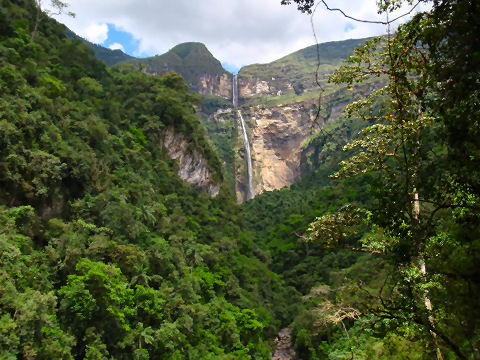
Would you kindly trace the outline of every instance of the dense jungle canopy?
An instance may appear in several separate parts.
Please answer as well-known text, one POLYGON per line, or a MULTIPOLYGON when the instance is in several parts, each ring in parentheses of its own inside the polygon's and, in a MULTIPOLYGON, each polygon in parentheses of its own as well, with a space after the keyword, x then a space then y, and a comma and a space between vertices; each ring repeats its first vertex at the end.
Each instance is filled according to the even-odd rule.
MULTIPOLYGON (((222 183, 225 171, 196 113, 201 101, 175 72, 155 77, 125 63, 107 68, 80 39, 67 37, 67 29, 41 11, 33 0, 0 0, 0 359, 269 359, 278 330, 290 326, 296 352, 303 359, 480 359, 480 123, 480 2, 473 0, 433 0, 431 11, 419 13, 388 35, 365 41, 331 77, 330 82, 352 86, 379 77, 385 85, 348 105, 344 116, 308 139, 317 154, 310 173, 294 185, 260 195, 240 206, 225 183, 215 199, 180 180, 177 163, 161 145, 166 130, 182 135, 189 143, 187 151, 202 154, 214 181, 222 183)), ((403 1, 379 1, 380 13, 395 10, 403 1)), ((302 11, 312 11, 312 0, 294 0, 302 11)))

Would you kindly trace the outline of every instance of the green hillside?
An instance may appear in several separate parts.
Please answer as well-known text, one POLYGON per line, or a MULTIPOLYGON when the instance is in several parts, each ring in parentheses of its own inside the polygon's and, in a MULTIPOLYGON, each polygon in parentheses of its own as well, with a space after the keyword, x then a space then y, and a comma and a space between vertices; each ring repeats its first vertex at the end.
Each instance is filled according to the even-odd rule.
POLYGON ((87 48, 93 50, 94 55, 97 59, 101 60, 107 64, 107 66, 112 66, 116 64, 134 58, 131 56, 126 54, 122 51, 118 49, 114 50, 92 43, 80 37, 70 30, 66 28, 68 38, 72 39, 77 38, 83 40, 87 48))
MULTIPOLYGON (((319 107, 324 127, 305 141, 301 151, 308 174, 296 183, 237 205, 223 174, 234 176, 239 138, 229 100, 195 94, 187 84, 205 73, 217 76, 225 72, 203 44, 186 42, 144 64, 156 77, 138 68, 142 59, 107 67, 81 39, 69 37, 67 29, 41 12, 34 0, 0 0, 0 360, 129 360, 133 359, 244 360, 270 359, 280 329, 289 327, 294 348, 301 359, 467 360, 480 358, 480 166, 480 83, 479 2, 474 0, 434 1, 431 10, 401 24, 391 37, 320 44, 320 90, 312 82, 317 62, 316 48, 312 46, 267 65, 253 65, 242 69, 239 81, 265 81, 284 93, 253 95, 241 109, 310 100, 308 111, 319 107), (185 140, 184 155, 200 154, 214 182, 223 186, 214 198, 179 179, 180 162, 171 158, 162 144, 169 135, 185 140), (348 102, 347 111, 329 122, 334 108, 348 102), (216 123, 211 119, 219 108, 225 111, 216 123), (312 101, 322 92, 322 103, 312 101)), ((298 5, 313 6, 313 0, 294 0, 298 5)), ((394 8, 400 3, 387 1, 384 6, 394 8)))
POLYGON ((179 179, 177 162, 170 159, 160 145, 163 131, 168 128, 186 137, 190 145, 188 151, 198 151, 205 157, 217 181, 221 181, 220 164, 194 111, 199 97, 190 93, 182 78, 173 73, 160 76, 151 76, 126 65, 110 68, 95 58, 79 39, 68 40, 65 27, 41 14, 37 36, 31 36, 36 20, 36 7, 31 0, 12 1, 1 0, 0 12, 0 358, 5 359, 191 359, 224 358, 234 359, 269 358, 269 341, 280 325, 290 318, 286 292, 296 294, 284 286, 280 278, 268 269, 264 259, 267 255, 243 232, 232 197, 225 187, 215 199, 199 192, 179 179))
POLYGON ((164 54, 142 59, 131 59, 126 62, 136 64, 142 64, 148 73, 157 74, 167 73, 173 71, 182 76, 187 84, 191 85, 193 91, 198 91, 200 87, 199 82, 202 75, 206 74, 214 77, 228 73, 223 68, 220 63, 210 52, 204 44, 196 42, 190 42, 177 45, 164 54))
MULTIPOLYGON (((366 39, 349 40, 330 42, 311 46, 295 52, 284 57, 267 64, 255 64, 246 66, 241 69, 238 76, 247 81, 266 81, 274 87, 276 91, 281 90, 283 95, 277 96, 276 92, 268 95, 276 97, 275 103, 286 103, 314 98, 318 96, 321 91, 330 93, 339 89, 338 85, 328 83, 328 78, 350 54, 355 48, 365 42, 366 39), (315 78, 318 71, 318 82, 321 87, 320 89, 315 78)), ((264 95, 257 95, 247 102, 261 103, 266 100, 264 95)))
MULTIPOLYGON (((87 47, 93 51, 96 58, 103 61, 109 66, 121 63, 126 63, 134 65, 151 74, 159 75, 174 71, 178 74, 181 75, 192 91, 198 92, 201 88, 200 78, 206 74, 214 78, 226 74, 230 74, 223 68, 221 64, 210 52, 204 44, 196 42, 190 42, 179 44, 174 47, 164 54, 145 58, 136 58, 126 54, 119 50, 113 50, 94 44, 82 39, 85 43, 87 47)), ((79 37, 68 29, 67 31, 70 38, 79 37)))
POLYGON ((122 51, 118 49, 114 50, 108 49, 98 45, 94 44, 89 44, 89 46, 93 51, 96 58, 105 62, 108 66, 112 66, 119 63, 128 61, 134 58, 126 54, 122 51))

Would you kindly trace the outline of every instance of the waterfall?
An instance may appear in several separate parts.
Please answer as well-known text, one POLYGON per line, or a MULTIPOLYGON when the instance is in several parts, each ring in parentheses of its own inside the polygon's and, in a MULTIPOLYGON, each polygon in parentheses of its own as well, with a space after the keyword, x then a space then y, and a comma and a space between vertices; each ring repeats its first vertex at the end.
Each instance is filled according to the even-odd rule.
POLYGON ((238 123, 241 128, 242 134, 245 150, 245 156, 247 171, 247 178, 248 180, 246 196, 246 200, 251 200, 254 196, 253 186, 252 171, 252 162, 249 141, 248 136, 242 114, 240 110, 237 110, 238 114, 238 123))
MULTIPOLYGON (((251 200, 254 196, 252 172, 252 163, 250 147, 248 136, 246 129, 245 123, 242 115, 241 110, 237 109, 237 118, 238 124, 241 130, 244 144, 245 152, 246 167, 247 187, 246 195, 245 200, 251 200)), ((232 101, 233 104, 236 108, 238 105, 238 90, 237 75, 233 75, 232 101)))
POLYGON ((237 74, 233 75, 233 83, 232 94, 232 98, 233 106, 236 107, 238 106, 238 91, 237 74))

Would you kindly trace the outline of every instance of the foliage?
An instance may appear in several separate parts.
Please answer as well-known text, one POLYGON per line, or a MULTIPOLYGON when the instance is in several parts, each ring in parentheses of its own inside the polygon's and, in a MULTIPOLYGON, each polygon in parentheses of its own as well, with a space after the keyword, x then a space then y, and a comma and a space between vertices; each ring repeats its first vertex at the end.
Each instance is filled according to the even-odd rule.
POLYGON ((229 74, 223 68, 219 62, 202 43, 189 42, 177 45, 164 54, 144 59, 130 59, 125 62, 143 67, 148 72, 154 74, 160 74, 174 71, 181 75, 185 80, 185 82, 191 86, 191 90, 201 93, 203 92, 201 81, 201 77, 207 77, 205 80, 208 81, 208 77, 214 78, 229 74))
MULTIPOLYGON (((465 51, 475 55, 479 45, 470 35, 476 25, 475 16, 479 14, 479 4, 469 1, 442 1, 434 3, 432 11, 418 14, 410 21, 400 26, 394 35, 370 40, 357 50, 332 78, 334 82, 358 83, 372 77, 387 76, 389 80, 385 87, 348 106, 346 110, 348 116, 363 118, 371 123, 356 140, 350 142, 344 149, 354 153, 346 160, 341 162, 335 177, 355 176, 365 173, 375 173, 376 177, 372 193, 376 201, 368 207, 368 224, 375 232, 362 238, 365 251, 373 250, 382 254, 391 267, 380 293, 367 292, 373 301, 362 312, 371 316, 370 323, 381 323, 386 331, 409 332, 428 345, 429 353, 440 357, 465 358, 478 355, 477 349, 479 338, 477 307, 469 300, 478 296, 479 284, 472 275, 476 271, 468 265, 477 260, 476 252, 479 227, 477 179, 471 161, 477 154, 477 147, 465 132, 476 134, 479 126, 475 118, 477 98, 465 94, 462 89, 467 86, 472 94, 478 92, 478 82, 471 75, 478 72, 478 63, 454 51, 461 43, 465 51), (468 8, 473 17, 458 18, 468 8), (460 67, 468 68, 468 80, 461 74, 460 67), (460 38, 459 29, 465 29, 466 37, 460 38), (445 77, 444 66, 450 67, 449 76, 445 77), (469 236, 459 228, 469 229, 469 236), (374 108, 377 103, 382 104, 380 109, 374 108), (462 141, 457 137, 465 134, 462 141), (462 159, 458 156, 461 147, 462 159), (447 247, 450 255, 444 254, 447 247)), ((340 230, 347 236, 338 238, 340 227, 350 227, 352 218, 341 211, 318 218, 310 226, 312 239, 328 246, 344 247, 350 231, 340 230)), ((381 3, 381 11, 391 11, 402 2, 386 1, 381 3)))
POLYGON ((289 314, 284 300, 288 291, 279 276, 271 272, 263 261, 263 253, 240 228, 234 200, 224 186, 215 200, 179 180, 177 162, 168 157, 161 145, 166 128, 182 136, 189 142, 188 151, 197 151, 205 157, 216 182, 222 182, 221 165, 195 112, 200 97, 191 93, 182 78, 174 73, 152 76, 125 65, 107 69, 79 39, 69 39, 63 26, 45 16, 38 24, 38 33, 33 42, 30 34, 36 22, 36 6, 31 0, 12 1, 2 0, 0 8, 0 92, 0 346, 3 358, 42 359, 222 358, 237 359, 268 358, 270 350, 265 338, 270 337, 289 314))
POLYGON ((237 132, 235 114, 232 110, 231 106, 231 102, 220 97, 208 95, 201 95, 201 107, 198 112, 200 118, 210 140, 223 166, 222 167, 224 174, 223 178, 226 185, 232 193, 235 193, 235 144, 237 136, 237 132), (221 121, 217 116, 218 112, 223 112, 221 121), (224 119, 225 115, 228 119, 224 119))
MULTIPOLYGON (((249 104, 258 104, 262 106, 297 102, 301 100, 313 100, 317 101, 320 95, 325 96, 338 92, 342 93, 345 87, 334 84, 328 82, 328 77, 355 48, 365 41, 365 39, 350 40, 331 42, 311 46, 293 53, 267 64, 255 64, 242 67, 239 73, 239 84, 243 85, 247 81, 254 84, 258 81, 264 81, 268 83, 269 89, 267 94, 255 94, 244 100, 249 104), (318 56, 321 60, 321 64, 317 68, 318 56), (322 86, 319 90, 317 81, 322 86)), ((328 104, 329 100, 325 99, 324 103, 328 104)))
MULTIPOLYGON (((241 359, 270 358, 269 341, 280 327, 291 323, 297 350, 303 358, 424 359, 441 350, 444 358, 478 358, 478 305, 479 204, 478 143, 479 3, 467 0, 434 2, 431 12, 421 13, 399 27, 396 34, 370 40, 356 50, 327 85, 320 119, 329 120, 333 107, 354 100, 346 109, 346 117, 330 123, 304 143, 305 165, 312 173, 293 186, 261 195, 238 208, 225 185, 215 200, 180 181, 176 162, 168 157, 161 144, 166 129, 188 139, 188 150, 201 152, 217 182, 222 182, 222 160, 233 165, 234 122, 209 122, 217 109, 228 105, 221 99, 203 95, 203 106, 177 73, 151 76, 126 63, 107 69, 78 38, 69 39, 65 28, 44 15, 32 0, 0 1, 0 342, 2 357, 28 359, 127 359, 136 358, 241 359), (203 125, 214 139, 215 149, 208 142, 203 125), (203 127, 194 110, 202 112, 203 127), (371 95, 358 90, 375 88, 371 95)), ((312 101, 319 93, 311 90, 315 49, 310 48, 265 67, 271 77, 285 64, 297 77, 290 91, 270 101, 274 103, 298 99, 312 101)), ((198 44, 181 44, 163 57, 183 70, 198 59, 213 77, 224 74, 207 49, 198 44)), ((327 43, 324 50, 325 72, 332 72, 345 49, 327 43)), ((391 11, 402 1, 380 1, 380 11, 391 11)), ((245 68, 245 78, 257 77, 256 67, 245 68)), ((298 0, 303 10, 308 11, 313 2, 298 0)), ((230 178, 235 169, 226 167, 225 174, 230 178)))

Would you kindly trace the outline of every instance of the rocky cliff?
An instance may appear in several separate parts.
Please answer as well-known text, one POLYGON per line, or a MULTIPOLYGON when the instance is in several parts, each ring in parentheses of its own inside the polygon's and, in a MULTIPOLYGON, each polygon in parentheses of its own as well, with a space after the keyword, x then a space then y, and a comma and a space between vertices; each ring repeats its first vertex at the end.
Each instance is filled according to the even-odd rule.
MULTIPOLYGON (((334 121, 341 117, 343 107, 361 95, 372 91, 382 85, 382 80, 351 87, 341 86, 327 82, 330 76, 350 54, 352 50, 366 40, 360 39, 322 44, 304 49, 268 64, 257 64, 248 66, 241 69, 238 76, 238 84, 239 102, 247 124, 253 161, 255 194, 282 188, 292 184, 311 169, 311 158, 317 150, 305 145, 308 139, 328 122, 334 121), (320 57, 320 65, 316 74, 318 57, 320 57)), ((242 160, 236 168, 236 194, 241 203, 244 198, 244 187, 243 150, 237 141, 237 158, 242 160)))
POLYGON ((315 115, 310 103, 296 103, 269 107, 262 107, 258 105, 250 109, 251 122, 252 126, 251 135, 252 152, 254 161, 255 194, 265 191, 271 191, 291 184, 301 176, 300 165, 302 144, 311 133, 319 127, 314 123, 315 115))
MULTIPOLYGON (((343 108, 352 98, 354 91, 345 87, 339 87, 319 97, 320 91, 305 92, 303 98, 294 94, 293 88, 285 87, 284 96, 272 94, 283 90, 264 80, 258 80, 250 81, 243 79, 239 91, 243 103, 242 110, 247 124, 252 153, 255 194, 278 189, 292 184, 311 169, 304 163, 309 154, 303 145, 310 136, 319 131, 326 122, 333 121, 341 116, 343 108), (321 111, 317 116, 320 103, 321 111)), ((243 164, 244 157, 243 148, 241 142, 236 140, 239 163, 236 168, 236 194, 241 203, 244 199, 244 185, 245 181, 243 164)))
POLYGON ((177 160, 178 168, 178 174, 181 179, 200 191, 205 192, 214 197, 218 195, 221 184, 215 181, 207 160, 197 149, 190 150, 188 142, 184 135, 180 133, 176 133, 170 128, 164 132, 161 144, 171 158, 177 160))
POLYGON ((231 99, 232 93, 232 75, 227 73, 219 74, 213 74, 205 73, 200 76, 199 81, 195 86, 196 92, 203 95, 211 95, 221 97, 225 99, 231 99))
MULTIPOLYGON (((309 137, 320 130, 325 123, 336 120, 341 116, 344 106, 361 93, 372 89, 355 87, 350 89, 327 82, 329 77, 354 48, 365 40, 350 40, 323 44, 304 49, 271 63, 250 65, 241 69, 238 75, 238 103, 246 124, 250 145, 253 164, 253 180, 255 194, 278 189, 292 184, 312 169, 310 159, 314 151, 304 145, 309 137), (317 50, 321 52, 321 64, 316 75, 317 50)), ((204 115, 204 123, 209 131, 210 137, 220 153, 227 155, 222 158, 227 167, 232 160, 233 165, 226 177, 233 176, 233 188, 240 203, 245 200, 246 187, 245 150, 239 128, 233 134, 229 129, 237 127, 233 106, 224 104, 222 109, 210 114, 204 115), (232 157, 225 149, 230 146, 234 153, 232 157)), ((225 79, 223 89, 232 92, 231 83, 225 79)), ((227 91, 221 95, 227 100, 227 91)), ((205 89, 212 88, 206 85, 205 89)))

